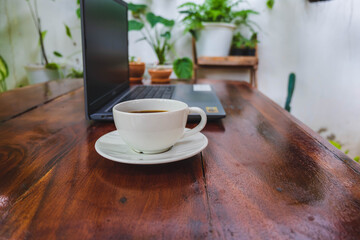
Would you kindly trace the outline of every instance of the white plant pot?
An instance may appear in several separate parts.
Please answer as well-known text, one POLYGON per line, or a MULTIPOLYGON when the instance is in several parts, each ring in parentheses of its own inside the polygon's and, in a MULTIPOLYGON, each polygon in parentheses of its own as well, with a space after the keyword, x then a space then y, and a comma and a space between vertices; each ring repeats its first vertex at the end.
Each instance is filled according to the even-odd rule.
POLYGON ((25 67, 30 84, 33 84, 45 82, 53 80, 57 80, 63 78, 64 67, 60 67, 62 68, 58 70, 48 69, 46 68, 42 65, 34 64, 30 64, 25 66, 25 67))
POLYGON ((226 23, 203 23, 204 26, 205 27, 198 32, 198 38, 196 42, 197 56, 198 57, 206 56, 211 57, 221 57, 228 56, 230 50, 233 34, 236 27, 234 24, 226 23))

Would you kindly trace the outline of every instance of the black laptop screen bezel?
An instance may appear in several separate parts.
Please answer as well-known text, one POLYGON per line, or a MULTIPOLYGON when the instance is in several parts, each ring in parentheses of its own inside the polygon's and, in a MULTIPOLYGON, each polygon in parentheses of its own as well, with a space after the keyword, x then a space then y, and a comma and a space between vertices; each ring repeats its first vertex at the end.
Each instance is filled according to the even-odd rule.
MULTIPOLYGON (((105 92, 98 98, 90 102, 88 94, 87 74, 86 59, 87 55, 86 34, 86 19, 85 12, 86 4, 86 0, 80 0, 81 17, 81 21, 82 43, 83 61, 84 83, 85 110, 86 117, 89 121, 91 119, 91 115, 97 112, 101 108, 111 101, 117 96, 128 89, 130 85, 129 80, 129 69, 127 69, 127 74, 126 78, 122 84, 115 85, 114 87, 105 92)), ((118 3, 126 8, 126 21, 128 21, 128 8, 127 4, 121 0, 111 0, 118 3)), ((123 34, 126 36, 126 44, 128 50, 128 34, 123 34)), ((127 67, 128 65, 128 51, 126 51, 126 55, 127 67)), ((128 26, 126 23, 126 33, 128 32, 128 26)))

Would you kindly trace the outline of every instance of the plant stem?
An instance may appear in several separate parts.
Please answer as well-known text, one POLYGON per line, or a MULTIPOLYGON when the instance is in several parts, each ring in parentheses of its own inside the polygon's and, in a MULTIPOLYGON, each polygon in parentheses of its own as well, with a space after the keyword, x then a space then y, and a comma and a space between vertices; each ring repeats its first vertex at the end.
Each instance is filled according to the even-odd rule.
POLYGON ((34 8, 31 6, 30 0, 28 1, 27 2, 32 16, 37 32, 38 32, 41 49, 42 56, 45 62, 45 65, 49 64, 48 63, 47 54, 46 56, 45 48, 42 36, 41 25, 40 18, 38 14, 37 4, 37 0, 34 0, 34 8), (35 11, 34 9, 35 7, 35 11))
POLYGON ((0 81, 0 92, 4 92, 7 91, 7 88, 5 79, 2 80, 4 81, 0 81))
POLYGON ((142 29, 145 29, 146 34, 142 34, 146 36, 147 33, 148 37, 148 38, 151 43, 150 45, 153 47, 155 44, 151 34, 150 33, 149 28, 148 30, 148 25, 146 23, 146 18, 145 21, 143 17, 140 17, 140 19, 144 25, 144 28, 142 29))
POLYGON ((30 2, 30 1, 31 0, 27 1, 30 11, 33 21, 37 30, 39 29, 39 27, 36 18, 37 20, 37 15, 36 17, 35 12, 30 2))
MULTIPOLYGON (((45 62, 45 65, 48 65, 49 62, 48 61, 46 53, 44 44, 42 36, 41 28, 41 26, 38 31, 40 39, 41 50, 43 58, 45 62)), ((39 26, 40 26, 40 18, 38 18, 39 26)))
POLYGON ((76 51, 66 57, 66 59, 69 59, 74 56, 81 53, 82 51, 83 50, 79 50, 77 51, 76 51))
POLYGON ((146 35, 141 31, 141 33, 144 38, 149 45, 154 49, 152 44, 146 35))

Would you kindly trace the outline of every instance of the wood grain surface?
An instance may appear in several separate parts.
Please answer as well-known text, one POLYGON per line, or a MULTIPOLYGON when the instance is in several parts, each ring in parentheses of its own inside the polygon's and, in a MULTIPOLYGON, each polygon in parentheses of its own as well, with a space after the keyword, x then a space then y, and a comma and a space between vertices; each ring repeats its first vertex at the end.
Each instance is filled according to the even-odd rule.
POLYGON ((55 98, 61 95, 69 92, 79 88, 83 86, 83 79, 61 79, 63 80, 50 81, 42 83, 30 85, 25 87, 15 89, 0 94, 0 122, 11 118, 17 115, 27 111, 31 109, 55 98))
POLYGON ((209 138, 209 145, 202 153, 183 161, 163 165, 141 166, 116 163, 98 156, 94 148, 95 141, 104 134, 115 129, 113 123, 98 123, 85 120, 82 89, 76 90, 2 123, 0 129, 0 239, 360 239, 360 166, 340 152, 303 124, 294 118, 262 94, 245 83, 226 81, 211 81, 227 112, 227 117, 221 121, 209 122, 203 132, 209 138))
POLYGON ((217 66, 234 66, 238 67, 245 66, 250 66, 257 65, 258 63, 258 57, 256 56, 228 56, 224 57, 198 57, 198 65, 217 66))

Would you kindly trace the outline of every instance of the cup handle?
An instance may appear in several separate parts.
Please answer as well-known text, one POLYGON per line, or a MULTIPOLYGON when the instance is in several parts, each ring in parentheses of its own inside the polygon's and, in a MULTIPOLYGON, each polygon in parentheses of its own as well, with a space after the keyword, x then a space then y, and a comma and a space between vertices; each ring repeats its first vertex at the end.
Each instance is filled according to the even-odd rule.
POLYGON ((200 114, 201 118, 201 120, 199 124, 194 128, 188 131, 183 134, 182 138, 185 138, 195 134, 201 131, 205 126, 207 122, 207 117, 204 111, 201 109, 197 107, 189 107, 189 114, 192 113, 196 113, 200 114))

